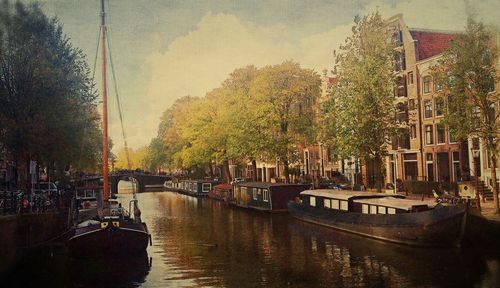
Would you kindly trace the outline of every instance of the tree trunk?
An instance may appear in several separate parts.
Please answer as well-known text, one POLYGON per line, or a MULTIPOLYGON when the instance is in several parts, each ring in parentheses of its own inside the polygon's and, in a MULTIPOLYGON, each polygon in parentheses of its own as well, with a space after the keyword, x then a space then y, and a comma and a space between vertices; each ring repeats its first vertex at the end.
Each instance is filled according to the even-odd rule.
POLYGON ((284 168, 285 179, 285 183, 290 183, 289 166, 288 158, 287 160, 286 158, 283 162, 284 168))
POLYGON ((209 164, 209 170, 210 176, 213 180, 214 176, 214 172, 212 163, 209 164))
POLYGON ((497 177, 496 173, 497 163, 497 158, 495 154, 496 151, 492 151, 491 153, 490 151, 492 165, 491 169, 491 173, 493 185, 493 192, 494 208, 495 214, 500 214, 499 207, 498 189, 497 182, 497 177))
POLYGON ((254 159, 252 159, 252 181, 256 182, 257 180, 257 167, 256 160, 254 159))
MULTIPOLYGON (((376 186, 377 192, 382 192, 383 182, 384 182, 383 171, 383 163, 380 155, 378 153, 376 156, 375 154, 374 165, 375 163, 376 181, 376 186)), ((395 183, 393 184, 397 185, 397 183, 395 183)))
POLYGON ((230 183, 231 181, 231 176, 229 166, 229 162, 230 161, 226 160, 223 163, 224 171, 224 175, 225 181, 226 183, 230 183))

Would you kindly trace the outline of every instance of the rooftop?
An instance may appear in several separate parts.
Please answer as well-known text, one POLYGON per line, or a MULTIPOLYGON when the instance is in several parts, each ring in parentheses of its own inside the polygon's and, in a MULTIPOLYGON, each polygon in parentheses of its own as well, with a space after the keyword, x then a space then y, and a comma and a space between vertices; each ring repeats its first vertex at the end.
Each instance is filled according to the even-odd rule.
POLYGON ((436 55, 443 53, 446 49, 450 47, 450 43, 458 32, 444 31, 435 30, 417 29, 410 29, 410 33, 413 38, 416 42, 417 54, 417 61, 419 61, 430 58, 436 55))

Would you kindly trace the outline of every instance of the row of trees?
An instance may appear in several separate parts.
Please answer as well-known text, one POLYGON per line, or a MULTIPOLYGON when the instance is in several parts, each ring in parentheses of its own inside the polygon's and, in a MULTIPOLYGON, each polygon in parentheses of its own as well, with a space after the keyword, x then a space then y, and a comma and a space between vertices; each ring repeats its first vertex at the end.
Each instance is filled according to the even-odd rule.
MULTIPOLYGON (((202 98, 183 97, 164 113, 157 136, 149 146, 146 162, 153 168, 164 166, 180 168, 201 167, 212 167, 212 163, 223 164, 228 175, 228 160, 239 160, 272 159, 279 159, 285 168, 284 174, 288 177, 288 165, 296 160, 297 147, 320 141, 329 145, 341 158, 354 156, 374 165, 377 182, 377 188, 381 190, 385 176, 384 161, 390 141, 409 131, 397 121, 397 111, 393 96, 397 81, 397 74, 394 69, 398 51, 390 40, 390 31, 383 19, 377 12, 361 18, 357 17, 351 35, 341 47, 336 59, 336 82, 328 98, 321 106, 317 105, 319 93, 320 79, 313 71, 300 68, 298 63, 288 62, 259 69, 251 66, 235 70, 225 82, 202 98), (320 118, 315 112, 314 107, 320 107, 320 118)), ((478 136, 484 141, 492 166, 492 179, 496 182, 499 124, 498 93, 492 89, 498 80, 497 74, 498 52, 494 36, 487 27, 469 18, 465 33, 457 34, 453 43, 435 69, 436 83, 446 88, 441 91, 447 96, 453 95, 447 105, 445 123, 459 140, 478 136)), ((493 187, 496 207, 498 212, 497 187, 493 187)))
POLYGON ((294 152, 297 145, 305 145, 315 140, 315 133, 313 104, 317 101, 320 94, 320 78, 314 71, 301 68, 299 64, 288 60, 281 64, 258 69, 252 65, 236 70, 217 88, 208 93, 203 99, 187 96, 178 100, 164 112, 159 128, 158 137, 154 139, 149 146, 150 155, 147 159, 153 168, 159 165, 181 168, 212 169, 214 164, 223 165, 226 177, 230 178, 229 161, 251 160, 255 164, 255 159, 279 159, 284 166, 284 173, 288 181, 289 164, 295 161, 297 156, 294 152))
POLYGON ((99 115, 96 106, 96 96, 84 56, 80 50, 72 46, 57 20, 48 18, 36 4, 26 6, 18 2, 14 4, 4 0, 0 4, 0 143, 3 153, 7 152, 12 155, 22 184, 27 182, 28 166, 30 160, 35 160, 40 164, 61 175, 70 166, 80 170, 94 170, 98 164, 100 156, 101 138, 99 115))

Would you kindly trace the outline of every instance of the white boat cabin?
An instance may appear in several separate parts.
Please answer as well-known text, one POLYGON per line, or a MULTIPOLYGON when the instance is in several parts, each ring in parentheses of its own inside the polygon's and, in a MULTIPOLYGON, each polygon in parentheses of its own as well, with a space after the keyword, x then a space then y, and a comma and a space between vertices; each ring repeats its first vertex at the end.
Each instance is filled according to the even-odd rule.
POLYGON ((320 189, 318 190, 307 190, 300 193, 302 204, 311 207, 336 210, 340 212, 354 212, 366 214, 391 214, 415 212, 424 211, 430 209, 429 205, 425 202, 414 200, 403 199, 406 197, 399 195, 391 195, 380 193, 365 192, 345 190, 320 189))

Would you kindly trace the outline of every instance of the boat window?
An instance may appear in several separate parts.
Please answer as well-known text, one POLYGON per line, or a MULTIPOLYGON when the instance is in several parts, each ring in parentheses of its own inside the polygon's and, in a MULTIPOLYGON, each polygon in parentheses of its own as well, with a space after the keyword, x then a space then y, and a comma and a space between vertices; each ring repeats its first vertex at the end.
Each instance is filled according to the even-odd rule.
POLYGON ((262 189, 259 188, 257 191, 258 195, 262 195, 262 189))
POLYGON ((267 189, 263 189, 263 201, 265 202, 269 202, 269 191, 267 189))
POLYGON ((333 198, 331 202, 332 202, 331 208, 334 209, 338 210, 340 209, 340 205, 339 200, 334 199, 333 198))
POLYGON ((369 205, 367 204, 362 204, 362 213, 364 214, 368 214, 369 212, 369 205))
POLYGON ((373 205, 370 205, 370 214, 377 214, 377 206, 373 205))
POLYGON ((342 201, 341 199, 340 204, 340 210, 347 211, 348 209, 348 202, 346 201, 342 201))
POLYGON ((331 208, 331 200, 329 199, 324 199, 324 207, 327 208, 331 208))
POLYGON ((381 214, 387 214, 387 208, 382 206, 378 206, 378 213, 381 214))
POLYGON ((257 196, 257 188, 253 188, 252 190, 253 200, 257 200, 258 199, 257 196))
POLYGON ((387 214, 396 214, 396 209, 394 208, 388 208, 387 210, 387 214))
POLYGON ((205 183, 201 184, 203 185, 202 191, 205 192, 209 192, 211 189, 211 184, 209 183, 205 183))
POLYGON ((311 206, 315 207, 316 205, 316 197, 312 196, 310 196, 310 202, 309 200, 310 206, 311 206))

